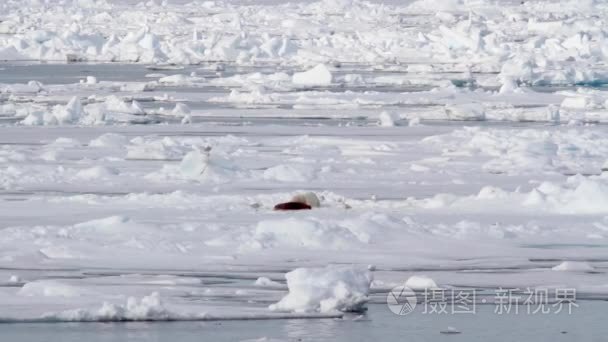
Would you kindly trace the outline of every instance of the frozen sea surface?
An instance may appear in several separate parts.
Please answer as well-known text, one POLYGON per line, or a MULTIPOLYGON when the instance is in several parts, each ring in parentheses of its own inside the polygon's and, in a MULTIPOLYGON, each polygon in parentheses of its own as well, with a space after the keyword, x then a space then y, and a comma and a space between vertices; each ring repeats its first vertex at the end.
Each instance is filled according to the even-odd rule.
POLYGON ((6 340, 197 340, 396 340, 598 340, 606 333, 602 319, 608 297, 608 129, 604 22, 608 8, 600 1, 554 2, 419 1, 412 3, 344 1, 303 2, 268 6, 257 3, 203 2, 192 4, 150 2, 126 9, 124 1, 36 2, 27 7, 10 0, 1 5, 0 30, 0 116, 0 331, 6 340), (476 315, 428 315, 418 311, 404 317, 393 314, 385 304, 390 290, 407 282, 409 287, 449 290, 477 289, 482 293, 476 315), (496 315, 493 293, 505 288, 516 292, 576 290, 578 309, 571 315, 496 315), (308 190, 319 195, 320 207, 301 212, 275 212, 273 206, 308 190), (341 311, 365 308, 361 315, 341 311))
MULTIPOLYGON (((392 340, 405 337, 415 340, 512 340, 517 336, 525 340, 596 339, 602 336, 601 312, 605 309, 607 253, 603 183, 604 143, 608 137, 603 123, 560 125, 539 121, 488 120, 463 122, 429 117, 409 126, 417 109, 403 109, 406 114, 392 127, 378 126, 377 108, 349 110, 340 115, 319 107, 299 111, 291 106, 268 108, 258 106, 242 107, 230 102, 220 107, 206 100, 209 94, 227 93, 224 86, 176 87, 137 93, 146 111, 166 105, 165 91, 173 98, 185 97, 192 110, 191 124, 181 124, 170 115, 136 114, 145 121, 135 124, 25 126, 8 122, 0 128, 3 161, 2 210, 2 318, 7 322, 26 322, 50 315, 57 323, 2 323, 3 336, 29 341, 52 338, 101 341, 120 339, 164 340, 169 337, 187 341, 204 337, 216 340, 392 340), (426 315, 419 312, 403 317, 392 314, 384 303, 388 290, 415 275, 426 275, 443 287, 479 288, 489 292, 499 288, 577 288, 581 307, 572 315, 495 315, 493 305, 480 305, 477 315, 426 315), (323 266, 329 264, 376 265, 368 313, 335 319, 292 319, 270 314, 268 307, 287 293, 283 274, 301 266, 323 266), (173 320, 187 319, 179 314, 210 315, 211 322, 135 323, 59 323, 89 317, 60 314, 74 310, 95 313, 104 301, 120 307, 129 297, 142 298, 158 292, 173 320), (311 190, 323 195, 322 208, 309 213, 280 214, 270 211, 273 205, 300 190, 311 190), (185 155, 200 146, 213 146, 213 178, 193 178, 179 168, 185 155), (593 269, 558 272, 551 268, 568 259, 586 264, 593 269), (268 277, 280 285, 268 287, 254 285, 259 277, 268 277), (455 326, 462 334, 440 334, 449 326, 455 326), (600 189, 598 193, 586 188, 585 182, 600 189)), ((144 79, 149 70, 142 66, 99 64, 47 65, 5 64, 7 84, 56 74, 51 83, 69 85, 86 73, 115 82, 144 79)), ((106 89, 77 89, 80 96, 101 95, 106 89)), ((35 102, 48 101, 53 95, 36 95, 35 102)), ((392 89, 387 94, 400 94, 407 89, 392 89)), ((545 93, 561 101, 553 89, 545 93)))

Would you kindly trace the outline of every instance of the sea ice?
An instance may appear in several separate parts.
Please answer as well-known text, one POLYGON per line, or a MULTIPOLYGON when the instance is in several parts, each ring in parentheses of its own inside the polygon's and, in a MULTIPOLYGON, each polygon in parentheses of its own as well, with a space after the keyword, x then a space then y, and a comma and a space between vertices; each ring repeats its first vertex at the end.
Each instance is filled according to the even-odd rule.
POLYGON ((485 111, 483 106, 479 104, 470 103, 471 104, 446 105, 445 110, 447 117, 452 120, 470 120, 477 121, 485 119, 485 111))
POLYGON ((420 275, 416 275, 409 277, 405 284, 405 286, 413 290, 424 290, 428 289, 439 288, 438 287, 434 280, 426 276, 420 275))
POLYGON ((294 84, 308 86, 315 86, 330 85, 332 81, 332 74, 324 64, 319 64, 308 71, 296 73, 294 74, 292 79, 294 84))
POLYGON ((20 296, 26 296, 30 297, 34 296, 53 297, 74 297, 92 295, 91 291, 85 289, 62 283, 58 281, 50 280, 39 280, 25 283, 17 294, 20 296))
POLYGON ((113 304, 106 302, 97 310, 89 309, 76 309, 44 314, 41 321, 74 321, 79 322, 102 321, 163 321, 183 318, 183 315, 171 311, 164 307, 158 292, 155 292, 150 295, 142 297, 140 301, 134 297, 129 297, 124 305, 120 304, 113 304))
POLYGON ((379 125, 383 127, 392 127, 397 125, 396 121, 400 118, 396 114, 385 111, 382 111, 379 116, 379 125))
POLYGON ((369 289, 373 278, 371 273, 365 269, 361 269, 351 266, 328 266, 324 268, 299 268, 286 274, 287 285, 289 289, 289 293, 277 303, 270 306, 271 311, 311 312, 352 311, 359 311, 363 310, 368 299, 369 289))
POLYGON ((576 272, 588 272, 593 271, 596 269, 589 264, 585 262, 567 261, 565 261, 560 264, 552 268, 553 271, 576 272))

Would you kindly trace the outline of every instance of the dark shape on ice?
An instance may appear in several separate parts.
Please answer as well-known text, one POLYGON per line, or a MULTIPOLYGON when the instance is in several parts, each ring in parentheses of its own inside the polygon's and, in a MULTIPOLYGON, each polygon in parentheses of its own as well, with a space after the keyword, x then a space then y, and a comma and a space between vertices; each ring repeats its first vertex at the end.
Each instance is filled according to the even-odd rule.
POLYGON ((310 210, 311 206, 307 204, 299 202, 284 202, 286 203, 282 203, 275 205, 274 210, 280 211, 297 210, 310 210))

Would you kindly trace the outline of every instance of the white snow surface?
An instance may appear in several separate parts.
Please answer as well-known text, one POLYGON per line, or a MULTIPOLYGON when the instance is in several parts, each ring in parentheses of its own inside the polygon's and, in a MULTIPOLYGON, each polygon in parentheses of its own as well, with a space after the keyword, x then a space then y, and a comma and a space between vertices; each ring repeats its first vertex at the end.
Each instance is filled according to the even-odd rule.
MULTIPOLYGON (((159 294, 156 292, 139 300, 137 298, 129 297, 125 305, 105 303, 97 310, 84 310, 82 309, 70 310, 54 313, 47 313, 42 316, 46 320, 75 321, 120 321, 165 320, 171 318, 172 313, 162 306, 159 294)), ((174 314, 172 316, 180 316, 174 314)))
MULTIPOLYGON (((328 84, 332 79, 323 63, 391 63, 448 62, 469 73, 475 68, 500 72, 498 78, 505 91, 513 91, 523 84, 565 84, 606 81, 606 72, 593 67, 599 61, 605 61, 607 54, 602 43, 606 38, 604 30, 607 7, 602 1, 587 1, 585 7, 572 0, 562 3, 539 1, 504 1, 497 7, 493 1, 412 1, 389 3, 327 0, 316 2, 261 4, 223 1, 161 2, 151 1, 134 4, 104 0, 78 1, 32 1, 25 7, 20 0, 7 0, 0 5, 3 15, 0 25, 0 60, 70 61, 120 61, 124 62, 189 64, 210 61, 227 61, 247 64, 275 61, 314 68, 304 75, 294 76, 294 82, 302 84, 328 84), (335 17, 336 10, 343 15, 335 17)), ((169 76, 168 83, 182 82, 183 77, 169 76)), ((411 71, 433 70, 413 65, 411 71)))
POLYGON ((0 2, 0 298, 0 321, 82 321, 181 320, 338 316, 344 311, 362 310, 366 301, 377 302, 393 287, 405 284, 414 288, 543 288, 565 286, 602 300, 608 298, 607 256, 608 222, 608 105, 607 30, 608 7, 604 1, 495 1, 427 0, 402 2, 324 1, 254 3, 227 1, 31 1, 7 0, 0 2), (273 206, 313 191, 321 202, 311 210, 279 213, 273 206))
POLYGON ((413 290, 420 290, 433 289, 438 288, 438 287, 434 280, 426 276, 420 275, 415 275, 408 278, 409 279, 405 282, 405 286, 413 290))
POLYGON ((328 266, 324 268, 299 268, 290 272, 285 275, 289 293, 277 303, 270 306, 272 311, 284 311, 307 312, 311 311, 328 312, 337 310, 342 311, 361 311, 368 300, 369 289, 374 277, 365 269, 358 269, 354 267, 334 266, 328 266))
POLYGON ((293 76, 292 80, 294 84, 307 86, 322 85, 330 85, 332 81, 332 74, 325 65, 320 64, 309 70, 303 72, 295 73, 293 76))

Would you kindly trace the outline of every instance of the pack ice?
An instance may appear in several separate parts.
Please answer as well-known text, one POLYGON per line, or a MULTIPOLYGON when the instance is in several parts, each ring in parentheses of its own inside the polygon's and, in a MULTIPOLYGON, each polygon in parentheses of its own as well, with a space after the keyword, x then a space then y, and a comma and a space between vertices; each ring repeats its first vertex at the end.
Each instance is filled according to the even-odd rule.
POLYGON ((0 322, 143 321, 310 318, 345 318, 351 313, 374 315, 393 287, 406 286, 415 291, 461 288, 576 289, 585 298, 608 299, 607 256, 608 223, 607 34, 608 3, 601 1, 503 1, 427 0, 383 3, 355 0, 298 1, 273 3, 218 1, 112 1, 108 0, 32 1, 4 0, 0 6, 0 322), (317 200, 310 211, 274 211, 275 205, 311 192, 317 200))

